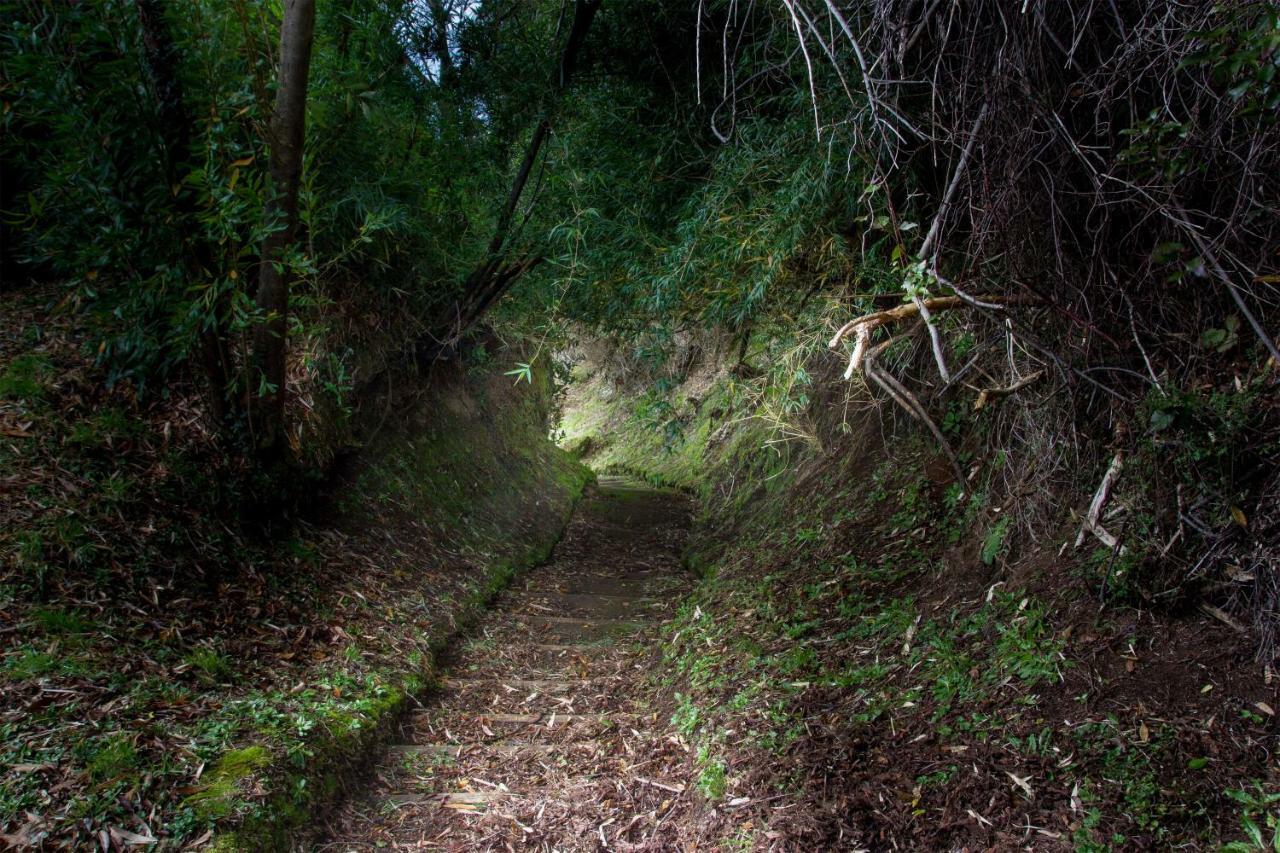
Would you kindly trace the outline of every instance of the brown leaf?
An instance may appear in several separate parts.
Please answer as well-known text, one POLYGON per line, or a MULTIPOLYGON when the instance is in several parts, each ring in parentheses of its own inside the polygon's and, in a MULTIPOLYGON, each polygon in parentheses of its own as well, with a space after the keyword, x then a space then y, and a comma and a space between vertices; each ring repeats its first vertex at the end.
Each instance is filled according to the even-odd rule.
POLYGON ((148 835, 142 835, 126 830, 115 827, 109 829, 111 840, 118 845, 131 846, 143 846, 157 843, 157 839, 148 835))

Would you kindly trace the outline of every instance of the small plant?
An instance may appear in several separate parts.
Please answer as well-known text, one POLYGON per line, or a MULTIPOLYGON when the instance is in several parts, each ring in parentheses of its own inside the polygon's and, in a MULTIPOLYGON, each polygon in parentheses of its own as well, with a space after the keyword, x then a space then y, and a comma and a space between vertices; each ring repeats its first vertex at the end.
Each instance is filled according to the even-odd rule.
POLYGON ((41 355, 27 354, 16 358, 0 372, 0 399, 20 401, 31 403, 38 402, 43 399, 46 388, 46 383, 52 372, 52 367, 48 359, 41 355))
POLYGON ((1254 853, 1258 851, 1270 851, 1280 853, 1280 791, 1269 791, 1256 782, 1252 790, 1241 789, 1228 791, 1227 795, 1241 805, 1240 823, 1247 840, 1230 842, 1222 847, 1223 853, 1254 853))
POLYGON ((90 753, 86 762, 86 769, 91 779, 96 782, 108 781, 126 774, 138 766, 138 755, 132 739, 124 733, 118 733, 105 738, 90 753))
POLYGON ((5 659, 0 670, 9 677, 16 680, 34 679, 69 670, 69 662, 57 656, 28 647, 16 654, 5 659))
POLYGON ((676 697, 677 707, 671 718, 671 723, 683 736, 690 737, 698 727, 700 716, 699 709, 689 696, 677 692, 676 697))
POLYGON ((984 539, 980 557, 983 563, 989 566, 1003 553, 1010 525, 1010 520, 1008 516, 1002 516, 989 530, 984 539))
POLYGON ((515 378, 515 383, 519 384, 522 380, 528 384, 532 384, 533 378, 531 365, 527 363, 517 363, 515 368, 511 370, 505 371, 505 375, 512 376, 515 378))
POLYGON ((184 657, 184 662, 194 670, 204 680, 215 683, 224 683, 233 680, 236 673, 236 669, 230 660, 213 649, 203 647, 193 650, 184 657))
POLYGON ((701 767, 697 783, 700 792, 709 799, 718 800, 724 797, 727 786, 727 767, 723 759, 712 754, 709 746, 704 746, 699 749, 698 762, 701 767))
POLYGON ((50 608, 40 608, 33 613, 33 618, 44 631, 51 634, 80 634, 87 633, 93 624, 81 615, 73 611, 67 611, 50 608))

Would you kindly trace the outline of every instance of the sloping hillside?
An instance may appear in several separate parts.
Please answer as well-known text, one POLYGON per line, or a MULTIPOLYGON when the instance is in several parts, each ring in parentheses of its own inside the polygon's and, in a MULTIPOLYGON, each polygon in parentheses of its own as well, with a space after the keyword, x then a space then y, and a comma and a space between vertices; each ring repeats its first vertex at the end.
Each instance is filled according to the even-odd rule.
POLYGON ((332 478, 301 485, 293 503, 246 513, 230 470, 201 426, 198 401, 181 395, 141 403, 122 386, 110 391, 80 345, 77 316, 37 291, 8 312, 0 358, 0 567, 0 732, 0 828, 11 846, 81 849, 102 837, 124 846, 149 837, 171 849, 247 821, 262 844, 310 825, 314 808, 333 797, 344 768, 361 762, 432 679, 434 653, 519 571, 548 554, 589 474, 548 442, 549 386, 541 370, 521 385, 483 365, 448 368, 431 379, 404 377, 397 396, 380 402, 384 425, 332 478))
MULTIPOLYGON (((1275 768, 1269 758, 1279 703, 1271 669, 1256 662, 1258 638, 1206 598, 1202 606, 1158 607, 1113 595, 1135 566, 1097 555, 1092 536, 1075 545, 1085 506, 1062 509, 1049 529, 1029 538, 1016 529, 1020 512, 1046 513, 1051 495, 1005 494, 978 461, 963 493, 929 433, 873 408, 833 422, 812 442, 780 439, 773 425, 732 393, 740 377, 711 346, 661 400, 680 427, 665 435, 644 418, 655 401, 627 396, 636 378, 611 372, 608 359, 579 362, 565 420, 572 443, 596 464, 683 485, 700 496, 700 521, 690 558, 704 579, 668 638, 663 675, 673 734, 688 741, 702 806, 683 834, 688 843, 731 843, 745 848, 1090 849, 1213 846, 1275 822, 1275 768)), ((957 446, 974 447, 972 432, 955 431, 957 446)))

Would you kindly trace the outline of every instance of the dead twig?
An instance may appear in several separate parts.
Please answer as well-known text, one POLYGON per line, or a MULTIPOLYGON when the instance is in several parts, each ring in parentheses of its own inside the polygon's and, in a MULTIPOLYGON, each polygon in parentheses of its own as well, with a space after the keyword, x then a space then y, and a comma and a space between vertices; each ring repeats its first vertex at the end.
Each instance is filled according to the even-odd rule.
MULTIPOLYGON (((975 299, 985 307, 1004 308, 1020 305, 1030 305, 1039 304, 1041 300, 1037 297, 1029 295, 997 295, 965 298, 958 296, 948 296, 930 297, 919 301, 932 314, 963 307, 973 307, 975 299)), ((849 321, 836 332, 828 345, 832 349, 836 348, 842 340, 861 326, 869 326, 869 331, 882 326, 894 324, 920 315, 920 306, 912 302, 893 308, 864 315, 849 321)))
POLYGON ((1011 395, 1039 380, 1046 371, 1040 370, 1007 387, 982 389, 974 403, 973 407, 975 411, 983 408, 991 402, 1011 395))

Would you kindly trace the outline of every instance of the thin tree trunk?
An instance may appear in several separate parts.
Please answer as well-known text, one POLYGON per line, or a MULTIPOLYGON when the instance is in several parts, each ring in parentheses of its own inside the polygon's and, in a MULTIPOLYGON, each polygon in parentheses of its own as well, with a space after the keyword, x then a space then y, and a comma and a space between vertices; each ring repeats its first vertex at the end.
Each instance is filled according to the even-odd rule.
POLYGON ((440 85, 448 88, 456 83, 453 60, 449 44, 449 29, 452 17, 452 4, 446 5, 445 0, 431 0, 429 5, 432 23, 432 49, 439 64, 438 78, 440 85))
POLYGON ((489 247, 490 257, 500 255, 510 232, 516 210, 538 156, 549 134, 552 114, 569 84, 576 69, 578 55, 596 13, 601 6, 602 0, 577 0, 574 5, 574 17, 561 59, 551 83, 551 94, 542 116, 527 147, 525 154, 499 218, 495 233, 489 247))
POLYGON ((579 54, 593 20, 604 0, 574 0, 574 16, 561 57, 551 81, 549 95, 538 123, 533 132, 502 208, 485 257, 467 277, 461 297, 448 317, 440 324, 441 329, 452 327, 444 349, 451 349, 462 335, 477 322, 490 305, 525 272, 542 259, 523 259, 509 266, 507 256, 517 209, 542 149, 550 134, 552 116, 576 69, 579 54))
POLYGON ((269 132, 271 178, 273 193, 268 205, 268 215, 280 219, 282 227, 264 240, 256 303, 263 316, 254 334, 253 361, 256 368, 250 379, 257 385, 249 390, 254 395, 253 424, 257 446, 265 456, 278 456, 283 448, 289 273, 283 256, 296 237, 298 218, 298 194, 301 174, 305 128, 306 96, 315 23, 315 0, 286 0, 281 30, 280 62, 277 95, 269 132))

